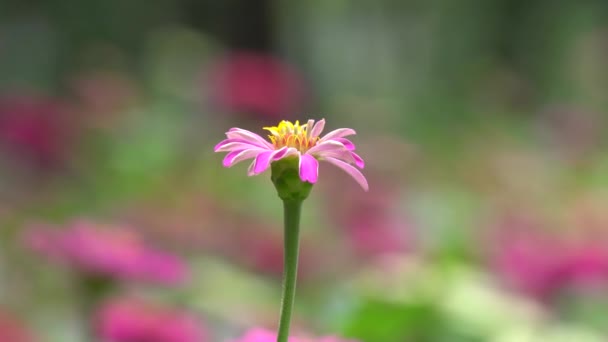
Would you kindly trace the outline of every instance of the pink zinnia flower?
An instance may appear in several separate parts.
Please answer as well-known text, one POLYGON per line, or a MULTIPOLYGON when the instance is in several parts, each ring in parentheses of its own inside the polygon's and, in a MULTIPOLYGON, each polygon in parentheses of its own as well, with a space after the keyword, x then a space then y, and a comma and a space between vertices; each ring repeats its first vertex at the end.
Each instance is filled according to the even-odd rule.
MULTIPOLYGON (((254 328, 245 333, 245 335, 233 342, 276 342, 277 336, 275 332, 269 330, 257 328, 254 328)), ((319 338, 313 338, 291 337, 287 340, 290 342, 355 342, 352 340, 346 340, 331 336, 319 338)))
POLYGON ((305 86, 301 75, 290 65, 270 55, 255 53, 246 53, 242 52, 226 57, 211 67, 210 74, 210 80, 212 100, 218 105, 226 109, 274 117, 278 117, 283 113, 296 111, 303 104, 305 96, 305 86))
POLYGON ((96 331, 104 342, 136 342, 143 341, 166 342, 203 342, 208 340, 207 334, 200 321, 191 314, 161 307, 133 299, 124 299, 111 301, 103 305, 96 315, 96 331))
POLYGON ((288 121, 281 121, 277 127, 264 127, 271 133, 269 137, 271 142, 252 132, 238 128, 233 128, 226 132, 227 138, 214 147, 215 152, 229 152, 223 160, 223 166, 228 167, 245 160, 255 158, 248 170, 249 176, 261 174, 269 167, 271 163, 286 158, 297 158, 299 162, 299 177, 303 182, 316 183, 318 179, 319 160, 326 161, 344 170, 358 182, 364 190, 368 191, 368 184, 366 179, 356 167, 363 168, 365 163, 360 156, 355 153, 355 145, 349 140, 343 137, 356 134, 355 130, 348 128, 336 129, 319 138, 325 124, 325 119, 316 122, 310 119, 307 124, 300 125, 298 121, 294 124, 288 121))
POLYGON ((183 281, 186 276, 186 266, 175 256, 148 246, 143 240, 141 236, 126 228, 116 229, 118 227, 105 227, 89 222, 77 221, 64 230, 37 229, 30 231, 27 237, 27 242, 31 248, 46 256, 74 267, 84 273, 99 276, 132 280, 147 281, 164 284, 174 284, 183 281))

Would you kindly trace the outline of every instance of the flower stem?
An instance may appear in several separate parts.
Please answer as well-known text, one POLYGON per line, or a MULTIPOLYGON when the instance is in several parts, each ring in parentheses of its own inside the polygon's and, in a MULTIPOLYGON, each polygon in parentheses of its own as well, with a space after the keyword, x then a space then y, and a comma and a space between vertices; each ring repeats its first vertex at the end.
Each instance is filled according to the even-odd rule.
POLYGON ((284 263, 283 286, 279 327, 278 332, 277 342, 287 342, 289 337, 289 332, 291 317, 295 294, 296 286, 298 264, 299 242, 299 229, 302 200, 284 200, 284 263))

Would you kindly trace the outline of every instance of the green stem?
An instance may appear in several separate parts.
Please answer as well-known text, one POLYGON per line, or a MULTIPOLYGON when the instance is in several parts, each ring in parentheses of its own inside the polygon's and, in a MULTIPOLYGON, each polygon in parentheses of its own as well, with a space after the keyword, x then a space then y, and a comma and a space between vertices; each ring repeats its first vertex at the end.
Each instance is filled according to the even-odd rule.
POLYGON ((283 288, 280 317, 277 342, 287 342, 289 336, 289 332, 291 317, 295 294, 296 286, 298 264, 299 242, 299 228, 302 200, 284 200, 284 263, 283 288))

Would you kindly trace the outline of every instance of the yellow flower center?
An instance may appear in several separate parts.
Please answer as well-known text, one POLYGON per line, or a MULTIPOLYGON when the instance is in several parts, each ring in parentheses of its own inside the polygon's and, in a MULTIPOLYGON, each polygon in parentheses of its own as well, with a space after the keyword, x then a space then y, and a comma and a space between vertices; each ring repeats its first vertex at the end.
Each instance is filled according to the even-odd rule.
POLYGON ((295 124, 288 121, 283 120, 276 126, 262 128, 270 132, 269 138, 276 149, 278 149, 286 146, 295 148, 302 153, 316 145, 319 139, 318 137, 310 137, 307 133, 307 124, 301 125, 296 120, 295 124))

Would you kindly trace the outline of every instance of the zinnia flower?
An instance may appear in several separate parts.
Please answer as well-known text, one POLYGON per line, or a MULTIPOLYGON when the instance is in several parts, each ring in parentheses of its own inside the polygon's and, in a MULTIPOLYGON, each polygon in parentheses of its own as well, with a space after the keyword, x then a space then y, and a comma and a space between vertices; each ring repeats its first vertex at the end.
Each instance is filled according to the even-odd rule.
POLYGON ((146 303, 140 300, 124 299, 111 301, 102 306, 96 316, 96 330, 103 341, 112 342, 136 342, 143 341, 166 342, 202 342, 207 341, 207 334, 200 322, 191 314, 146 303))
MULTIPOLYGON (((233 342, 276 342, 277 335, 275 332, 265 329, 255 328, 246 332, 244 336, 233 342)), ((316 339, 312 338, 290 337, 288 341, 291 342, 355 342, 352 340, 345 340, 337 338, 338 337, 329 336, 316 339)))
POLYGON ((270 132, 270 142, 255 133, 239 128, 231 128, 226 134, 227 138, 215 146, 214 152, 229 152, 223 160, 223 165, 228 168, 239 162, 254 158, 248 170, 248 176, 262 174, 274 161, 290 158, 297 158, 300 178, 302 182, 316 183, 318 179, 319 161, 326 161, 344 170, 358 182, 364 190, 368 191, 368 184, 366 179, 360 171, 355 167, 364 168, 364 162, 360 156, 355 153, 355 145, 349 140, 343 137, 356 134, 355 130, 348 128, 339 128, 319 138, 325 124, 325 119, 316 122, 309 119, 307 124, 301 125, 296 120, 295 124, 288 121, 281 121, 278 126, 263 128, 270 132))
POLYGON ((133 231, 125 228, 120 229, 104 227, 98 224, 84 221, 77 221, 64 230, 36 229, 30 231, 26 237, 29 247, 47 257, 69 265, 86 274, 105 277, 121 279, 145 281, 164 284, 173 284, 183 281, 186 276, 186 267, 176 256, 156 249, 146 244, 141 237, 133 231))

